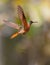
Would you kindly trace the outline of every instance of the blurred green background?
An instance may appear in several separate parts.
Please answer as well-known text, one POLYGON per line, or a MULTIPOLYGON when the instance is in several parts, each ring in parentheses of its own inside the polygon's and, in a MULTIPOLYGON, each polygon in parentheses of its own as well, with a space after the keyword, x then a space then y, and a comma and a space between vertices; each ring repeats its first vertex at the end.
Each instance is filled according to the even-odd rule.
POLYGON ((0 0, 0 65, 50 65, 50 0, 0 0), (26 17, 26 19, 29 23, 30 20, 39 22, 37 23, 32 24, 32 25, 28 33, 24 35, 20 35, 13 39, 10 39, 10 37, 13 33, 17 32, 17 30, 10 27, 4 24, 3 20, 5 19, 9 21, 10 22, 19 23, 17 24, 21 25, 21 21, 20 21, 18 16, 17 13, 17 7, 18 5, 22 6, 23 9, 26 17))

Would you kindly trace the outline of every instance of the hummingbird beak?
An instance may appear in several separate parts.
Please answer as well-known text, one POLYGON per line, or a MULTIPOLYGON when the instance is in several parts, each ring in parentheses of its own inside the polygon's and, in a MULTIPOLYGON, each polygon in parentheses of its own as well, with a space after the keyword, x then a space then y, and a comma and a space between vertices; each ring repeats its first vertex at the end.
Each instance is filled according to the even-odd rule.
POLYGON ((31 25, 33 23, 39 23, 37 21, 33 22, 35 21, 31 21, 31 25))
POLYGON ((39 23, 36 21, 34 22, 32 23, 39 23))
POLYGON ((36 22, 30 21, 30 25, 33 23, 38 23, 35 21, 36 22))

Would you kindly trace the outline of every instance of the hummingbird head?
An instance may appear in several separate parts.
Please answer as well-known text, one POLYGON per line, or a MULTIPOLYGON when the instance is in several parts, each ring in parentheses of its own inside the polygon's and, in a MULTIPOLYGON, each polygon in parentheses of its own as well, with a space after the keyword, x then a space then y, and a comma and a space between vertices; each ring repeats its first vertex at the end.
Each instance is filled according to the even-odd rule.
POLYGON ((30 25, 33 23, 38 23, 36 22, 30 21, 30 25))
POLYGON ((31 21, 30 20, 30 25, 35 22, 31 21))

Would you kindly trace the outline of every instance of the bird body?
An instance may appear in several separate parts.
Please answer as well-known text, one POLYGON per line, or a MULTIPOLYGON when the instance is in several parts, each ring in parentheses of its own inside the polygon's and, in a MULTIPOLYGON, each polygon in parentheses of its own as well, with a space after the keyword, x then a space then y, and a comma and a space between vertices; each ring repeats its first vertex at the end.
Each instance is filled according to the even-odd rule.
POLYGON ((12 35, 11 38, 12 39, 17 36, 21 34, 25 34, 29 31, 30 27, 28 23, 28 26, 26 30, 24 30, 24 28, 21 29, 17 32, 12 35))
POLYGON ((15 33, 10 37, 12 39, 20 34, 24 34, 28 32, 32 23, 35 23, 31 21, 29 22, 31 23, 27 23, 23 10, 21 6, 19 6, 17 7, 18 11, 17 9, 18 13, 18 15, 22 23, 22 27, 17 24, 10 22, 9 22, 5 20, 4 19, 4 23, 13 28, 17 29, 19 31, 15 33))

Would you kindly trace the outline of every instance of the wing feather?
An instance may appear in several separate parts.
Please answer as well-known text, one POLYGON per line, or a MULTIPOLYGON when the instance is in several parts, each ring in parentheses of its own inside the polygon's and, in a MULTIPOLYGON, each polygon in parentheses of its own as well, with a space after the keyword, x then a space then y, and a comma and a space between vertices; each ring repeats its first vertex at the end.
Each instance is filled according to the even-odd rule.
POLYGON ((22 22, 22 23, 24 27, 24 29, 27 29, 28 25, 28 24, 25 17, 23 10, 21 6, 18 6, 18 11, 17 9, 19 17, 22 22))
POLYGON ((19 29, 21 27, 19 25, 11 22, 9 22, 5 20, 3 20, 5 24, 15 29, 19 29))

